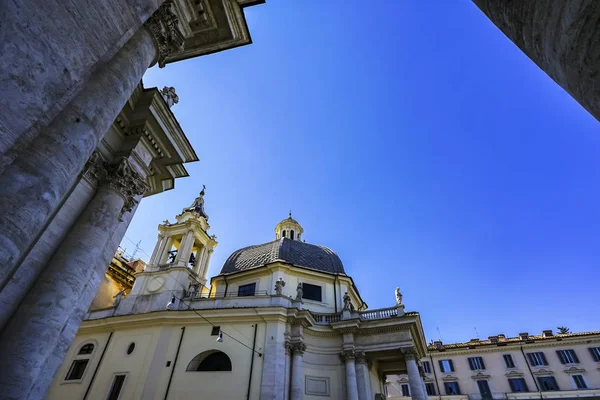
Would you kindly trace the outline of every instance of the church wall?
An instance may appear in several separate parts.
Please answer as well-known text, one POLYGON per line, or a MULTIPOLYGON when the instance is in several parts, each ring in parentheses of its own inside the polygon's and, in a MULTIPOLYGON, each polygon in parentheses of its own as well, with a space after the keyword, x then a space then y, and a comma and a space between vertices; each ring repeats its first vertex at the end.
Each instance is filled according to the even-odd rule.
POLYGON ((324 379, 329 387, 329 398, 336 399, 342 399, 345 395, 345 368, 342 363, 339 355, 342 347, 341 337, 321 337, 305 335, 305 341, 307 345, 307 349, 303 357, 304 387, 305 392, 304 397, 305 400, 323 400, 323 394, 319 395, 315 389, 320 389, 324 379))
POLYGON ((48 261, 59 246, 73 224, 94 195, 95 191, 86 181, 80 180, 57 214, 17 270, 9 283, 0 293, 0 304, 3 311, 0 315, 0 329, 7 323, 8 319, 21 302, 24 296, 34 283, 48 261))

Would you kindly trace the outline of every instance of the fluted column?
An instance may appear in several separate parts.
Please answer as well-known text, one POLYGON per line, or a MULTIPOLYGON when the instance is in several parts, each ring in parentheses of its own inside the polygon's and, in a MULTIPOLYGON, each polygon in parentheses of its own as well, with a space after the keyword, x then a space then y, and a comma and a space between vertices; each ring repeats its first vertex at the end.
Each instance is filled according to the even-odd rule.
POLYGON ((121 222, 124 213, 130 211, 136 204, 135 198, 144 193, 147 187, 139 175, 130 165, 127 159, 123 158, 116 164, 107 166, 105 180, 46 266, 44 270, 5 328, 0 337, 0 384, 5 399, 42 399, 59 365, 50 360, 63 358, 78 329, 83 313, 76 310, 87 310, 110 261, 111 252, 107 251, 107 245, 111 242, 114 232, 121 222), (54 365, 53 370, 48 369, 48 365, 54 365))
POLYGON ((355 365, 356 371, 357 387, 359 400, 371 400, 371 394, 369 376, 368 369, 364 352, 357 351, 355 354, 355 365))
POLYGON ((6 167, 0 177, 0 291, 5 286, 35 241, 41 234, 44 228, 57 212, 63 200, 76 182, 78 175, 128 99, 149 66, 157 60, 163 60, 169 52, 178 52, 183 43, 183 36, 179 31, 177 18, 172 11, 170 2, 165 2, 145 24, 145 29, 138 30, 111 60, 106 61, 87 81, 70 103, 64 107, 60 114, 6 167))
POLYGON ((292 360, 291 383, 290 400, 302 400, 304 392, 304 385, 303 360, 303 354, 306 349, 306 345, 302 342, 292 342, 291 346, 293 355, 292 360))
POLYGON ((188 267, 189 260, 195 239, 195 235, 193 230, 189 230, 186 234, 183 235, 178 251, 174 265, 182 267, 188 267))
POLYGON ((292 343, 288 340, 286 340, 285 345, 285 361, 284 384, 284 400, 289 400, 290 396, 290 383, 291 361, 291 356, 293 352, 292 343))
POLYGON ((149 262, 150 265, 156 264, 156 265, 160 264, 158 262, 162 254, 163 248, 165 246, 166 238, 163 233, 159 233, 157 238, 157 242, 149 262))
POLYGON ((357 380, 355 366, 355 354, 354 350, 345 350, 339 355, 345 364, 346 380, 346 400, 359 400, 358 391, 357 380))
POLYGON ((423 382, 417 364, 417 359, 418 355, 417 351, 413 348, 403 348, 402 352, 405 358, 411 396, 412 400, 426 400, 427 396, 425 395, 423 382))

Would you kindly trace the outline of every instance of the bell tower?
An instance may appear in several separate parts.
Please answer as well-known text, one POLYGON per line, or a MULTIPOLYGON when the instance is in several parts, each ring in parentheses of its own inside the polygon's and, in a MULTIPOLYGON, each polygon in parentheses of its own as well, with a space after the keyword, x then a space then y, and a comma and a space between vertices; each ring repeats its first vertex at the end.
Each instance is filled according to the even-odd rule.
POLYGON ((180 214, 176 216, 176 222, 171 223, 166 219, 158 228, 159 232, 158 239, 147 270, 155 271, 179 267, 189 268, 201 284, 205 285, 211 255, 217 245, 216 235, 209 236, 208 232, 210 228, 208 221, 208 216, 204 210, 204 204, 205 186, 190 207, 184 208, 180 214))
POLYGON ((304 232, 302 227, 294 218, 293 220, 291 210, 288 215, 288 218, 283 220, 276 226, 275 230, 276 236, 276 240, 281 240, 279 239, 286 238, 292 240, 301 241, 301 236, 304 232))

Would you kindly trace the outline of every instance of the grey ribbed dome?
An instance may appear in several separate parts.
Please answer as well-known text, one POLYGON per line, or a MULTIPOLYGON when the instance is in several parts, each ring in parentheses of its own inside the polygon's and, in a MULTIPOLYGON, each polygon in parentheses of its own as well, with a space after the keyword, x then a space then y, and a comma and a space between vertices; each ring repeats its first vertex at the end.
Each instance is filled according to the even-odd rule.
POLYGON ((297 266, 334 274, 345 274, 342 262, 336 253, 330 249, 323 246, 314 245, 286 238, 258 245, 246 247, 233 252, 228 258, 221 269, 221 274, 228 274, 247 270, 265 265, 273 262, 277 260, 297 266))

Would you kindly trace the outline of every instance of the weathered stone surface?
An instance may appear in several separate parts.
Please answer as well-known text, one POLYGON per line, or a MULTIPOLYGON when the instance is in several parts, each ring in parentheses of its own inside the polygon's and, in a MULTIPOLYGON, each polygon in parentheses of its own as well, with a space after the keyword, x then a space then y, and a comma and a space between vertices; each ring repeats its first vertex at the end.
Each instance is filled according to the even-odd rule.
POLYGON ((52 122, 0 175, 0 202, 3 206, 0 210, 0 289, 11 278, 22 257, 41 232, 46 222, 57 209, 75 182, 79 173, 127 100, 149 65, 155 59, 156 51, 151 36, 145 29, 140 29, 122 48, 111 61, 98 70, 86 85, 52 122))
POLYGON ((75 96, 95 71, 103 68, 153 13, 164 0, 83 0, 75 1, 53 0, 14 0, 2 2, 0 18, 0 91, 0 153, 9 157, 0 161, 0 165, 6 165, 14 156, 14 150, 7 156, 7 151, 17 145, 17 150, 25 148, 37 134, 45 128, 75 96))
POLYGON ((535 63, 597 119, 600 120, 600 2, 596 0, 538 0, 522 1, 490 0, 472 0, 489 19, 535 63))

